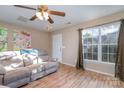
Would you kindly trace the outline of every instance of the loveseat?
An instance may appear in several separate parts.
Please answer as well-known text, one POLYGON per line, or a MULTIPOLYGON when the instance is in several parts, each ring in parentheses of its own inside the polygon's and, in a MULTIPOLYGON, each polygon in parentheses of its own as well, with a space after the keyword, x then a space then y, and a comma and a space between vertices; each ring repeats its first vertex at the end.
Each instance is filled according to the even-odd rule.
POLYGON ((58 67, 59 67, 59 63, 55 61, 51 60, 53 61, 49 60, 49 59, 48 55, 44 55, 36 56, 28 54, 21 55, 20 52, 21 51, 9 51, 5 52, 0 52, 0 85, 2 85, 10 87, 15 87, 13 88, 19 87, 26 84, 30 83, 32 81, 36 80, 40 78, 56 71, 57 71, 58 67))

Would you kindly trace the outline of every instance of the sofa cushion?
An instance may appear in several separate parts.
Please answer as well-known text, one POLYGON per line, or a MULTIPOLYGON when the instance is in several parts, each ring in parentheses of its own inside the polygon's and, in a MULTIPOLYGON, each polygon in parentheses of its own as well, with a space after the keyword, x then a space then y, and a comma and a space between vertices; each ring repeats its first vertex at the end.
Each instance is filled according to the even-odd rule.
POLYGON ((0 61, 0 65, 4 66, 8 66, 12 63, 8 62, 8 60, 2 60, 4 61, 0 61))
POLYGON ((10 83, 15 82, 22 79, 30 76, 30 72, 29 69, 25 68, 26 67, 23 67, 13 70, 7 72, 4 76, 4 84, 6 85, 10 83))
POLYGON ((8 51, 6 52, 1 52, 0 55, 0 59, 1 61, 10 59, 11 58, 17 55, 16 54, 14 51, 8 51))
POLYGON ((2 75, 6 74, 6 70, 1 64, 0 66, 0 75, 2 75))
POLYGON ((36 61, 37 61, 36 56, 31 55, 29 54, 25 54, 27 55, 23 55, 23 58, 24 66, 28 66, 33 64, 35 60, 36 61))
POLYGON ((0 53, 0 58, 4 56, 5 56, 3 52, 0 53))
POLYGON ((4 67, 6 70, 7 71, 14 70, 16 68, 20 67, 24 67, 23 61, 16 56, 14 57, 10 58, 12 59, 0 61, 0 63, 3 67, 4 65, 4 67))
POLYGON ((0 61, 2 61, 6 60, 6 56, 4 56, 0 58, 0 61))
POLYGON ((28 59, 23 59, 24 67, 34 64, 28 59))
POLYGON ((17 63, 19 67, 24 67, 23 60, 17 56, 13 57, 11 59, 0 61, 0 64, 4 66, 5 67, 9 67, 13 64, 16 64, 17 66, 17 63))
POLYGON ((34 64, 26 67, 29 68, 31 72, 31 74, 34 74, 44 71, 44 66, 41 64, 34 64))
POLYGON ((23 62, 19 62, 21 63, 15 63, 11 64, 11 67, 14 68, 24 67, 24 66, 23 62))
POLYGON ((6 55, 6 60, 8 60, 17 55, 16 54, 14 51, 7 51, 5 52, 4 53, 5 57, 6 55))
POLYGON ((49 60, 49 56, 47 55, 43 55, 38 57, 41 58, 43 62, 47 62, 49 60))
POLYGON ((15 62, 13 63, 17 62, 16 63, 24 61, 23 60, 23 59, 21 55, 20 56, 16 56, 11 58, 10 61, 15 62))
POLYGON ((12 58, 8 61, 10 62, 12 67, 15 68, 20 67, 24 67, 24 65, 23 60, 21 56, 16 56, 12 58))

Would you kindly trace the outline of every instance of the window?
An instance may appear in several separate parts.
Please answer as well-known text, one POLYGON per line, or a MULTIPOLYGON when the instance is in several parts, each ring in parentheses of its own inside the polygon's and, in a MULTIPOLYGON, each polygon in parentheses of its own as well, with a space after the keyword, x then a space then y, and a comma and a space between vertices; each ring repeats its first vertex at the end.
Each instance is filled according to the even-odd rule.
POLYGON ((82 33, 83 39, 82 43, 83 41, 83 49, 84 59, 89 60, 94 60, 100 62, 105 62, 114 63, 116 58, 117 45, 118 35, 120 24, 120 22, 115 22, 117 23, 112 23, 108 24, 95 27, 83 30, 82 33))
POLYGON ((0 26, 0 52, 5 51, 7 51, 7 29, 0 26))
POLYGON ((83 43, 84 41, 83 45, 84 49, 83 48, 84 52, 84 59, 97 60, 98 60, 98 44, 99 36, 98 38, 99 33, 99 29, 94 28, 92 29, 83 30, 83 43))

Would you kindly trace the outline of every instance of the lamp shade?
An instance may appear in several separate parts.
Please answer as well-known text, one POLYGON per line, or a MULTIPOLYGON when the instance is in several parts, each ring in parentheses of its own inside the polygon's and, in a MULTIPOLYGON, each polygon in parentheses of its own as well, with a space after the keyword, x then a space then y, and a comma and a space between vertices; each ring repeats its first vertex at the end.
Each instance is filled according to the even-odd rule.
POLYGON ((36 12, 36 16, 41 20, 43 20, 43 16, 42 16, 41 12, 36 12))
POLYGON ((47 12, 43 12, 43 17, 44 15, 45 20, 48 20, 49 16, 48 18, 48 13, 47 12))

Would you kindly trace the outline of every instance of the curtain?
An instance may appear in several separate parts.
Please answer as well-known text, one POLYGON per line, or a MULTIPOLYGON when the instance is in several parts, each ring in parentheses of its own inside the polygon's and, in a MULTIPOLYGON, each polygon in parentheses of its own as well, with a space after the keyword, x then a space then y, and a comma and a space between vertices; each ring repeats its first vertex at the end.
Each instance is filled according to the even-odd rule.
POLYGON ((121 19, 120 31, 119 32, 118 43, 117 54, 115 68, 115 76, 117 77, 122 81, 124 81, 124 18, 122 21, 121 19))
POLYGON ((77 69, 81 69, 84 70, 83 61, 83 53, 82 40, 82 30, 84 29, 78 29, 79 39, 78 51, 78 55, 76 67, 77 69))

